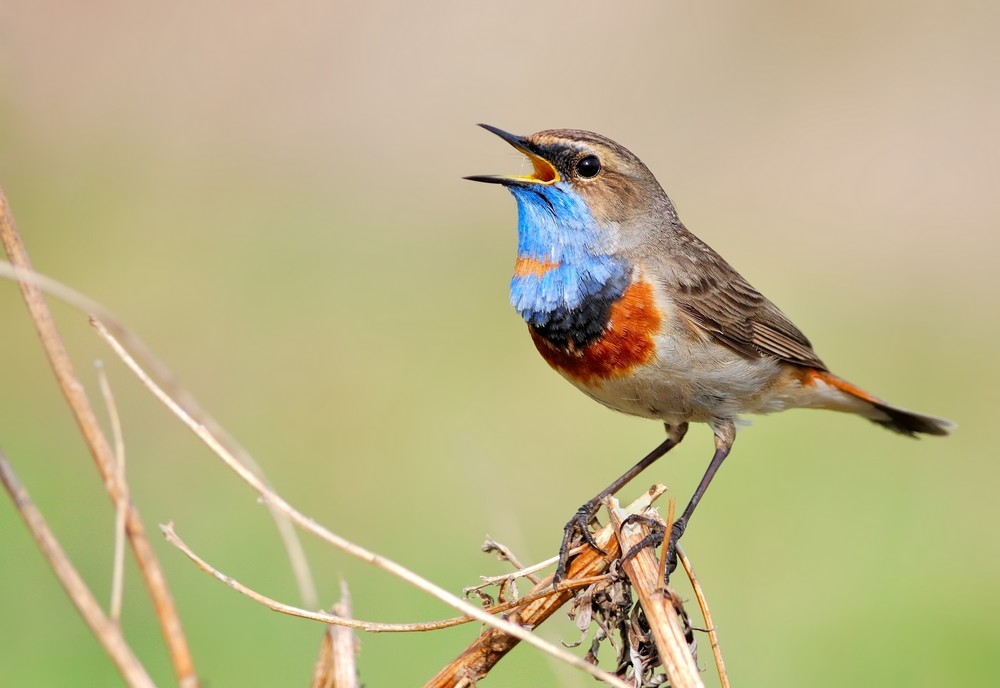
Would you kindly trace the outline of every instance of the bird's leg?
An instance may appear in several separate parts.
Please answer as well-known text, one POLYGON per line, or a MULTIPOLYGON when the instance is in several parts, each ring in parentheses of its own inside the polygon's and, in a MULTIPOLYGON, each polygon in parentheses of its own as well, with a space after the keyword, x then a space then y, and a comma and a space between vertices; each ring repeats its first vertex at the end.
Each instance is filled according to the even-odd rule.
MULTIPOLYGON (((668 539, 663 526, 650 526, 652 532, 635 545, 622 557, 623 561, 631 558, 644 548, 664 544, 667 548, 666 573, 667 579, 676 567, 676 544, 684 532, 694 510, 706 491, 711 481, 731 449, 735 434, 735 425, 730 421, 716 421, 714 425, 716 450, 706 472, 680 518, 673 523, 668 539)), ((642 517, 629 516, 636 519, 648 520, 642 517)))
POLYGON ((586 542, 597 551, 604 553, 592 536, 589 526, 600 506, 601 501, 606 497, 614 494, 645 469, 679 443, 683 438, 687 430, 687 423, 682 423, 677 426, 666 424, 668 438, 602 491, 580 507, 564 528, 564 535, 559 552, 559 559, 553 581, 556 585, 565 578, 568 567, 568 553, 577 535, 581 535, 586 542))
POLYGON ((673 524, 667 545, 666 571, 667 577, 676 567, 676 546, 677 542, 684 532, 695 509, 721 465, 730 452, 735 436, 735 423, 731 420, 718 421, 711 423, 715 432, 715 441, 716 449, 709 466, 680 518, 673 524))

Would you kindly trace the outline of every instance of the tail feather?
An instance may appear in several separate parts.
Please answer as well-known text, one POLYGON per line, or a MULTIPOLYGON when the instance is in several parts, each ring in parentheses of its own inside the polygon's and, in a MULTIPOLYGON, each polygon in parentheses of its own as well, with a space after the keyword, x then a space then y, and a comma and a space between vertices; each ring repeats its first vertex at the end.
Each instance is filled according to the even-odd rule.
POLYGON ((899 433, 913 437, 919 434, 925 434, 941 436, 948 435, 950 430, 958 427, 954 422, 944 419, 912 412, 892 406, 883 402, 873 403, 874 409, 884 414, 884 418, 869 416, 870 420, 882 426, 899 433))
POLYGON ((906 410, 889 404, 842 379, 826 371, 811 371, 809 378, 814 380, 818 379, 828 386, 834 388, 854 401, 851 408, 841 408, 837 410, 851 410, 890 430, 912 437, 922 434, 941 436, 949 435, 949 431, 957 427, 952 421, 906 410))

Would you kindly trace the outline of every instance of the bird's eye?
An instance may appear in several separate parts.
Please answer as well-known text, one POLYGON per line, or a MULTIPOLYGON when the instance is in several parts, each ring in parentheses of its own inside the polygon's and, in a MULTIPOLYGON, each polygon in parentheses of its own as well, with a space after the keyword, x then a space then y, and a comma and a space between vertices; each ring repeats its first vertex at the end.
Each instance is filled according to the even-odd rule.
POLYGON ((576 171, 579 176, 583 178, 592 178, 600 172, 601 168, 601 162, 595 155, 587 155, 579 160, 576 164, 576 171))

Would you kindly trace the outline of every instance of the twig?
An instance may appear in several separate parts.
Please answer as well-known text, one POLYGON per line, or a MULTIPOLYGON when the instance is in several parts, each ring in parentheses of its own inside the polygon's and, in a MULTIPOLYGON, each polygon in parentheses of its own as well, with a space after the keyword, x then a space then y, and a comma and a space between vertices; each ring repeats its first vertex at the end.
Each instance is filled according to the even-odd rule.
MULTIPOLYGON (((212 433, 223 446, 245 466, 258 475, 264 484, 273 489, 263 469, 250 453, 210 414, 201 405, 195 397, 182 386, 169 368, 136 336, 125 327, 101 320, 148 369, 152 371, 174 400, 194 419, 212 433)), ((319 594, 298 532, 287 515, 266 501, 265 506, 274 522, 283 545, 295 580, 303 606, 314 608, 319 605, 319 594)))
MULTIPOLYGON (((476 620, 469 616, 460 616, 436 621, 413 623, 383 623, 339 616, 335 613, 308 610, 283 603, 258 592, 217 569, 193 551, 175 531, 172 523, 159 526, 167 542, 177 548, 205 572, 239 593, 276 612, 333 625, 338 625, 374 633, 401 633, 434 631, 469 623, 476 620)), ((499 614, 528 604, 552 592, 552 586, 544 590, 532 592, 519 600, 492 605, 484 610, 491 615, 499 614)), ((604 576, 592 576, 564 581, 557 591, 570 591, 602 581, 604 576)))
MULTIPOLYGON (((193 417, 212 431, 220 440, 239 460, 263 477, 264 473, 251 455, 228 434, 200 405, 195 398, 180 385, 170 370, 153 353, 138 336, 123 325, 111 311, 98 302, 75 290, 51 278, 36 272, 27 272, 11 264, 0 260, 0 275, 35 287, 101 320, 111 332, 124 342, 137 358, 160 379, 180 405, 193 417)), ((297 533, 287 516, 268 505, 269 512, 274 520, 283 543, 304 604, 311 607, 317 604, 318 596, 314 580, 297 533)))
POLYGON ((0 479, 14 504, 58 579, 94 635, 105 649, 128 686, 140 688, 151 688, 155 685, 143 666, 125 640, 118 625, 106 616, 92 593, 67 556, 12 468, 4 454, 0 450, 0 479))
MULTIPOLYGON (((113 455, 74 369, 40 289, 24 276, 31 271, 31 265, 12 216, 6 196, 0 187, 0 241, 16 271, 21 292, 61 390, 71 410, 101 476, 106 491, 114 504, 119 505, 124 489, 117 480, 113 455)), ((141 574, 149 592, 179 685, 183 688, 195 688, 198 684, 193 662, 174 603, 155 552, 149 543, 138 509, 130 503, 126 512, 126 531, 141 574)))
MULTIPOLYGON (((688 645, 685 634, 675 607, 672 593, 663 586, 659 573, 658 563, 650 548, 643 548, 621 565, 630 579, 637 594, 654 638, 661 661, 673 688, 703 688, 704 685, 688 645)), ((617 531, 622 551, 628 552, 649 534, 649 528, 640 521, 623 526, 622 523, 628 515, 627 511, 618 507, 616 499, 610 497, 604 502, 611 515, 611 522, 617 531)))
MULTIPOLYGON (((526 578, 536 585, 541 581, 534 573, 558 563, 559 557, 554 556, 532 565, 520 568, 515 571, 495 576, 480 576, 480 584, 463 588, 463 593, 467 594, 478 591, 490 586, 502 586, 519 578, 526 578)), ((568 557, 573 557, 587 549, 583 546, 571 549, 568 553, 568 557)), ((516 566, 520 566, 520 564, 510 561, 516 566)), ((488 551, 485 544, 483 550, 488 551)))
MULTIPOLYGON (((512 572, 495 576, 480 576, 481 584, 467 588, 466 590, 477 590, 492 585, 498 585, 522 577, 527 578, 536 584, 540 581, 539 577, 532 575, 536 572, 558 563, 559 556, 554 556, 532 565, 524 567, 512 572)), ((570 550, 568 556, 572 557, 586 549, 583 546, 570 550)))
MULTIPOLYGON (((457 688, 469 681, 474 682, 485 677, 495 664, 517 645, 518 640, 494 629, 487 629, 456 658, 425 684, 424 688, 457 688)), ((613 527, 609 524, 594 535, 595 540, 607 554, 603 555, 587 546, 570 564, 567 580, 603 574, 620 553, 618 540, 614 536, 613 527)), ((543 580, 532 590, 532 594, 543 592, 549 593, 511 614, 509 619, 535 629, 573 596, 561 587, 553 592, 551 575, 543 580)), ((666 490, 659 484, 639 498, 629 507, 638 510, 646 508, 666 490)))
POLYGON ((707 601, 700 583, 694 573, 693 568, 679 542, 676 546, 677 556, 690 581, 705 622, 713 655, 720 678, 721 688, 730 688, 730 682, 721 651, 716 628, 709 609, 707 601))
POLYGON ((495 540, 492 537, 488 536, 482 547, 483 551, 488 553, 492 552, 496 552, 498 558, 509 562, 516 570, 516 576, 508 580, 513 580, 517 577, 525 577, 534 584, 538 584, 539 580, 537 576, 533 575, 535 569, 529 571, 520 562, 509 547, 495 540))
POLYGON ((285 604, 264 595, 239 582, 234 578, 218 570, 194 552, 175 531, 172 523, 159 526, 168 543, 176 547, 195 563, 201 569, 226 585, 264 606, 280 613, 330 624, 372 632, 409 632, 435 630, 465 623, 471 621, 471 617, 460 617, 430 624, 397 624, 366 621, 323 611, 312 611, 285 604))
POLYGON ((263 500, 288 515, 295 524, 336 548, 382 569, 466 614, 521 639, 547 654, 620 688, 627 688, 626 684, 615 677, 568 652, 538 637, 521 627, 493 616, 384 556, 376 554, 336 534, 302 514, 263 482, 261 478, 246 467, 204 426, 193 418, 156 384, 100 320, 92 317, 91 321, 98 333, 147 389, 177 417, 232 470, 261 496, 263 500))
POLYGON ((124 561, 126 534, 125 530, 129 492, 125 474, 125 452, 123 435, 117 407, 106 371, 102 362, 98 360, 95 364, 98 375, 99 384, 106 406, 114 444, 116 471, 116 478, 121 489, 115 510, 113 567, 111 593, 111 600, 109 606, 109 616, 116 623, 120 623, 122 604, 124 573, 124 561))
MULTIPOLYGON (((346 626, 330 625, 325 629, 319 657, 314 672, 311 688, 359 688, 359 683, 356 662, 357 640, 352 630, 346 626)), ((341 598, 333 607, 333 614, 343 618, 350 618, 352 614, 350 595, 345 581, 340 580, 341 598)))

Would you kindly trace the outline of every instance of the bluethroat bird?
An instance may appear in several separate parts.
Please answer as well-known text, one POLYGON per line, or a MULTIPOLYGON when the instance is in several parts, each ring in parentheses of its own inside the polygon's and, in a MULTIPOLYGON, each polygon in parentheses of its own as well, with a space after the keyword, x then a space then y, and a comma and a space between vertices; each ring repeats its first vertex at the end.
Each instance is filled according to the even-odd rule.
POLYGON ((954 423, 895 407, 831 373, 799 329, 717 253, 683 226, 673 205, 649 169, 630 151, 601 134, 560 128, 521 137, 488 125, 480 125, 526 155, 534 170, 526 176, 470 176, 468 180, 505 185, 514 196, 518 210, 517 258, 510 287, 510 302, 526 322, 535 346, 547 363, 588 396, 614 410, 663 422, 668 438, 594 498, 583 505, 565 527, 556 579, 565 578, 568 550, 578 534, 596 547, 588 529, 603 497, 613 494, 683 439, 690 422, 708 422, 714 433, 715 451, 706 472, 666 542, 671 571, 674 565, 673 548, 718 469, 732 448, 739 414, 768 413, 794 408, 817 408, 854 413, 903 435, 947 435, 954 423))

